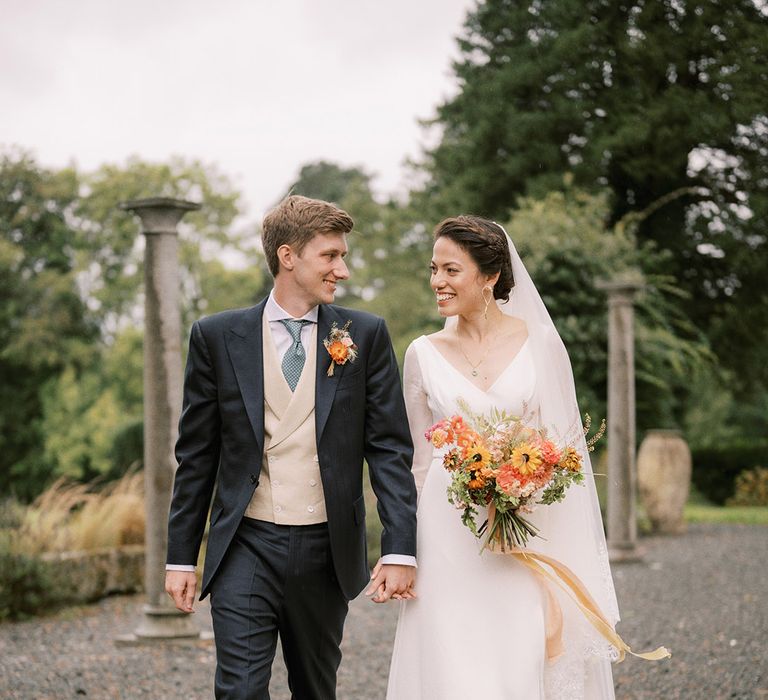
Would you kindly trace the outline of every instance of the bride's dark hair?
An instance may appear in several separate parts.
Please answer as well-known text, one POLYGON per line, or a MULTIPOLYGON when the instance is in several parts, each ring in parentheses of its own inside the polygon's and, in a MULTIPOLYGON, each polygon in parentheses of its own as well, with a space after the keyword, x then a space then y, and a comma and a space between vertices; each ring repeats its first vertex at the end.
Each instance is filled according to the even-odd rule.
POLYGON ((509 246, 503 229, 492 221, 473 215, 462 215, 445 219, 435 228, 434 239, 447 237, 468 253, 483 274, 491 276, 499 272, 499 277, 493 289, 494 299, 508 301, 514 283, 509 246))

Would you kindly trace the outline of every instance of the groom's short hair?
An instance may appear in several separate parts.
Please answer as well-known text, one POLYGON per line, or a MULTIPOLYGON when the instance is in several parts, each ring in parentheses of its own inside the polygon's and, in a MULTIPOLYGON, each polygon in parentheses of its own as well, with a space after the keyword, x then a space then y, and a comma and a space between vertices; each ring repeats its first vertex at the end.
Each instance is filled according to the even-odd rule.
POLYGON ((274 278, 278 275, 279 269, 278 249, 283 245, 289 245, 299 256, 306 245, 318 234, 349 233, 355 224, 348 213, 331 203, 298 195, 289 195, 265 216, 262 227, 262 245, 269 269, 274 278))

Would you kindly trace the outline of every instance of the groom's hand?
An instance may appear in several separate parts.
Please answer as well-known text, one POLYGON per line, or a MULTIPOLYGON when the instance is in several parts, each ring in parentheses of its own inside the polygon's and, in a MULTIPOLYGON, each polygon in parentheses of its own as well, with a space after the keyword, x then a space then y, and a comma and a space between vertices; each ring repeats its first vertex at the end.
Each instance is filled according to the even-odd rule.
POLYGON ((170 595, 177 609, 188 614, 194 612, 193 605, 197 583, 196 572, 170 570, 166 572, 165 587, 166 592, 170 595))
POLYGON ((370 583, 365 592, 365 596, 372 596, 371 601, 378 603, 383 603, 391 599, 414 599, 416 596, 414 588, 416 570, 414 566, 391 564, 382 565, 379 561, 373 569, 370 583))

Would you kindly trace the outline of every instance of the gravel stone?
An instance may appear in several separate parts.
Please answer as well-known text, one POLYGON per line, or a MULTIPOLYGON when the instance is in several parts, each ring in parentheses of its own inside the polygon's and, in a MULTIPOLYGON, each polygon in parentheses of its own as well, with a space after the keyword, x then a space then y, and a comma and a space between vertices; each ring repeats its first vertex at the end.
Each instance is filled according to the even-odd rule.
MULTIPOLYGON (((635 650, 646 650, 663 644, 672 650, 672 660, 648 663, 631 657, 613 668, 618 700, 753 700, 768 700, 768 655, 764 649, 768 633, 768 607, 766 601, 768 570, 768 527, 723 525, 695 525, 683 536, 650 537, 640 540, 646 556, 642 563, 613 566, 622 618, 618 631, 635 650)), ((0 625, 0 698, 10 700, 115 699, 119 700, 181 698, 189 700, 212 698, 215 652, 212 642, 121 647, 114 645, 115 636, 131 632, 141 614, 142 596, 122 596, 105 599, 98 604, 64 610, 45 618, 0 625)), ((338 700, 383 700, 398 609, 396 604, 376 605, 363 598, 352 602, 345 632, 338 686, 338 700)), ((272 700, 290 700, 283 662, 278 656, 273 668, 272 700)), ((202 629, 211 630, 207 600, 197 604, 196 620, 202 629)))

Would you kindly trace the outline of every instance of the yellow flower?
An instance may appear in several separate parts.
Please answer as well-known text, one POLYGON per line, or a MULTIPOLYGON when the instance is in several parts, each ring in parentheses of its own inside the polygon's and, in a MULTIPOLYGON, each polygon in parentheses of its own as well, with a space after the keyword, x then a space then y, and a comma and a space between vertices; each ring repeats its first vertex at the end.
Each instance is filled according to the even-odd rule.
POLYGON ((491 457, 490 453, 486 447, 482 442, 473 442, 465 447, 463 456, 465 461, 471 462, 465 468, 474 471, 478 471, 487 466, 491 461, 491 457))
POLYGON ((566 469, 573 472, 579 472, 581 469, 581 457, 575 448, 571 447, 568 447, 560 463, 561 466, 566 469))
POLYGON ((543 458, 540 449, 533 444, 524 442, 513 449, 511 455, 510 462, 522 475, 527 476, 536 472, 543 462, 543 458))

